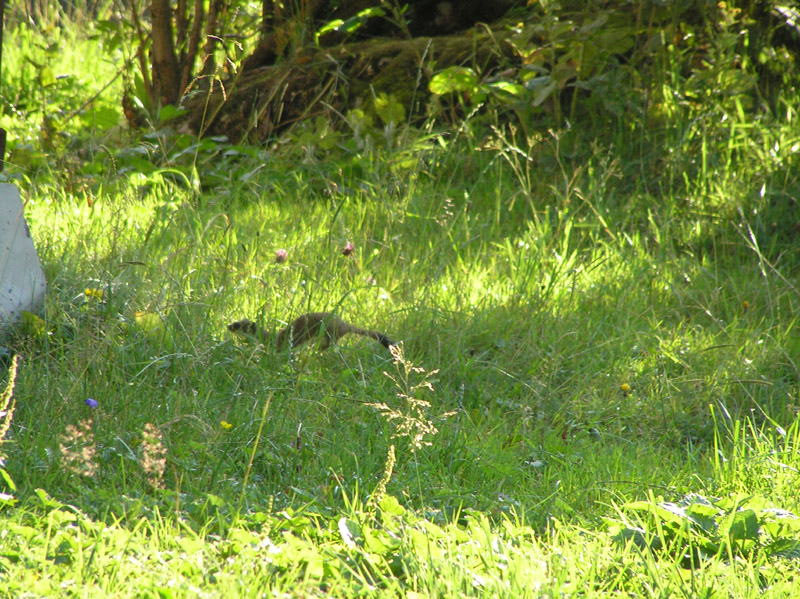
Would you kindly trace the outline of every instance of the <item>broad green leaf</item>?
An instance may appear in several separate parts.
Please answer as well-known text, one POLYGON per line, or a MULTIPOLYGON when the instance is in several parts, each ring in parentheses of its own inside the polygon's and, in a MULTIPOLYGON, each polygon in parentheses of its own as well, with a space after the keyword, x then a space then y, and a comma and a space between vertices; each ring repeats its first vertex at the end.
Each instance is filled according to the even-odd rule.
POLYGON ((488 87, 494 91, 498 91, 507 94, 515 96, 521 96, 525 91, 525 87, 515 82, 505 81, 495 81, 497 82, 490 83, 488 87))
POLYGON ((315 39, 318 41, 323 34, 332 31, 341 32, 347 34, 351 33, 357 30, 366 23, 369 18, 375 16, 382 16, 386 13, 379 7, 370 7, 363 10, 346 20, 336 19, 329 22, 322 26, 315 34, 315 39))
POLYGON ((215 507, 224 507, 226 503, 224 499, 216 495, 210 493, 206 495, 206 499, 208 503, 215 507))
POLYGON ((38 488, 34 490, 36 494, 43 506, 47 508, 59 508, 63 507, 63 504, 52 498, 48 494, 44 489, 38 488))
POLYGON ((398 549, 401 543, 398 537, 390 535, 387 531, 379 529, 373 529, 369 527, 364 527, 363 533, 365 549, 370 552, 376 554, 386 557, 389 553, 398 549))
POLYGON ((757 515, 753 509, 743 509, 736 512, 729 517, 729 524, 727 528, 727 533, 732 540, 758 540, 760 528, 757 515))
POLYGON ((630 528, 626 527, 620 529, 617 533, 612 536, 612 539, 619 544, 624 545, 631 542, 642 550, 646 549, 657 550, 662 548, 662 541, 657 535, 650 533, 640 528, 630 528))
POLYGON ((323 34, 329 31, 337 31, 340 26, 343 25, 344 21, 340 19, 336 19, 327 23, 318 30, 316 34, 317 39, 323 34))
POLYGON ((800 560, 800 539, 792 538, 788 539, 781 539, 764 547, 765 554, 788 559, 800 560))
POLYGON ((447 68, 433 76, 429 84, 429 91, 435 94, 440 95, 458 91, 472 91, 478 84, 478 78, 472 68, 457 66, 447 68))
POLYGON ((406 510, 393 495, 384 494, 379 501, 378 505, 382 513, 395 516, 401 516, 405 514, 406 510))
POLYGON ((375 110, 378 115, 384 124, 395 123, 400 123, 404 121, 406 117, 405 112, 405 108, 394 96, 381 93, 374 99, 375 110))
POLYGON ((305 559, 306 565, 306 569, 305 573, 307 577, 319 580, 325 577, 325 561, 322 555, 315 552, 309 554, 305 559))
POLYGON ((6 484, 8 488, 12 491, 16 492, 17 490, 15 484, 5 469, 0 468, 0 477, 2 477, 6 484))
POLYGON ((91 109, 81 115, 81 121, 88 126, 92 126, 104 130, 111 128, 120 122, 122 115, 117 109, 107 106, 98 106, 91 109))
POLYGON ((540 88, 537 92, 532 103, 534 107, 541 105, 546 99, 552 95, 557 86, 557 82, 551 81, 550 83, 540 88))
POLYGON ((175 107, 174 105, 169 104, 162 107, 159 112, 158 117, 159 123, 164 123, 183 115, 187 112, 185 109, 175 107))
POLYGON ((56 79, 55 75, 53 71, 49 66, 45 65, 39 71, 38 76, 39 84, 43 87, 48 87, 53 85, 56 83, 56 79))

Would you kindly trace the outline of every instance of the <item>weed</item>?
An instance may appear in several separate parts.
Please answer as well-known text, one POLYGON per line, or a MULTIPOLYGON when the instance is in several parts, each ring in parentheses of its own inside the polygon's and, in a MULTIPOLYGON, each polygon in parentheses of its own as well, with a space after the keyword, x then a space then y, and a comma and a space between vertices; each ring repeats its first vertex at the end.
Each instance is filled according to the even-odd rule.
POLYGON ((67 471, 73 474, 90 478, 97 473, 97 453, 92 426, 94 422, 90 419, 80 421, 77 425, 69 424, 60 438, 59 448, 62 462, 67 471))
MULTIPOLYGON (((0 396, 0 449, 5 442, 10 429, 16 404, 13 393, 17 372, 19 355, 15 354, 12 358, 8 373, 8 380, 2 394, 0 396)), ((0 474, 6 486, 12 492, 16 491, 16 486, 5 468, 5 457, 4 453, 0 452, 0 474)), ((16 501, 13 495, 4 492, 0 494, 0 506, 13 505, 16 501)))
MULTIPOLYGON (((433 382, 438 370, 426 372, 424 368, 416 366, 404 356, 402 346, 398 344, 390 347, 396 373, 383 372, 392 381, 398 390, 397 396, 401 405, 392 406, 382 402, 366 404, 376 409, 387 422, 391 423, 395 430, 391 438, 406 438, 409 450, 413 453, 425 446, 431 446, 432 440, 428 439, 439 432, 427 413, 432 406, 429 401, 416 397, 423 392, 434 393, 433 382)), ((453 413, 445 413, 440 418, 446 418, 453 413)))
POLYGON ((166 463, 167 450, 163 443, 163 437, 160 430, 150 423, 146 423, 143 430, 142 453, 141 464, 149 485, 155 489, 160 489, 164 487, 162 479, 165 471, 166 463))

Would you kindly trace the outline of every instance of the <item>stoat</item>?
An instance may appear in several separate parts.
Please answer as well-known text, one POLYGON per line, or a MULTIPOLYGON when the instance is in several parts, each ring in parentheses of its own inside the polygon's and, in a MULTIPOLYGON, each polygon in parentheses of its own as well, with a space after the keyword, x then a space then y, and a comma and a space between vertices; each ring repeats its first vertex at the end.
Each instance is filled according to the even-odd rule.
MULTIPOLYGON (((396 344, 382 333, 357 327, 346 322, 331 312, 315 312, 301 315, 286 327, 279 331, 276 337, 276 345, 279 350, 283 348, 289 343, 294 348, 313 340, 319 339, 319 349, 324 350, 348 333, 352 333, 372 338, 378 341, 386 348, 396 344)), ((229 331, 257 337, 264 341, 270 338, 271 334, 249 319, 244 319, 231 323, 228 327, 229 331)))

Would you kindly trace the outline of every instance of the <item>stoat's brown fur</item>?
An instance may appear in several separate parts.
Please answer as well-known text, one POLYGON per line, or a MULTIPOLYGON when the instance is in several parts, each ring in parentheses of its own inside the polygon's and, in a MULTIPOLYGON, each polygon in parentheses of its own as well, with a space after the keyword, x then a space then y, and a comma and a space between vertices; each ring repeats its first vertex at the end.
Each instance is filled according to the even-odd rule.
MULTIPOLYGON (((277 349, 281 349, 291 342, 292 349, 313 340, 319 339, 319 349, 324 350, 348 333, 356 334, 376 339, 387 349, 395 343, 381 333, 357 327, 346 322, 331 312, 316 312, 301 315, 290 324, 278 332, 276 338, 277 349)), ((231 323, 228 327, 229 331, 257 337, 264 341, 270 338, 271 334, 267 331, 259 327, 252 321, 245 319, 231 323)))

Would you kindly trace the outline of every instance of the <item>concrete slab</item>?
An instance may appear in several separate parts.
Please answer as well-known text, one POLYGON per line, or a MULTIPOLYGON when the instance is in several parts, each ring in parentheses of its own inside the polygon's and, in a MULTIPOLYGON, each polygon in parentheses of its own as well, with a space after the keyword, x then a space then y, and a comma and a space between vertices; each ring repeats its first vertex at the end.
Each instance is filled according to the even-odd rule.
POLYGON ((18 189, 13 185, 0 182, 0 328, 4 329, 20 320, 23 311, 37 312, 43 304, 46 289, 46 280, 30 232, 24 217, 23 206, 18 189))

